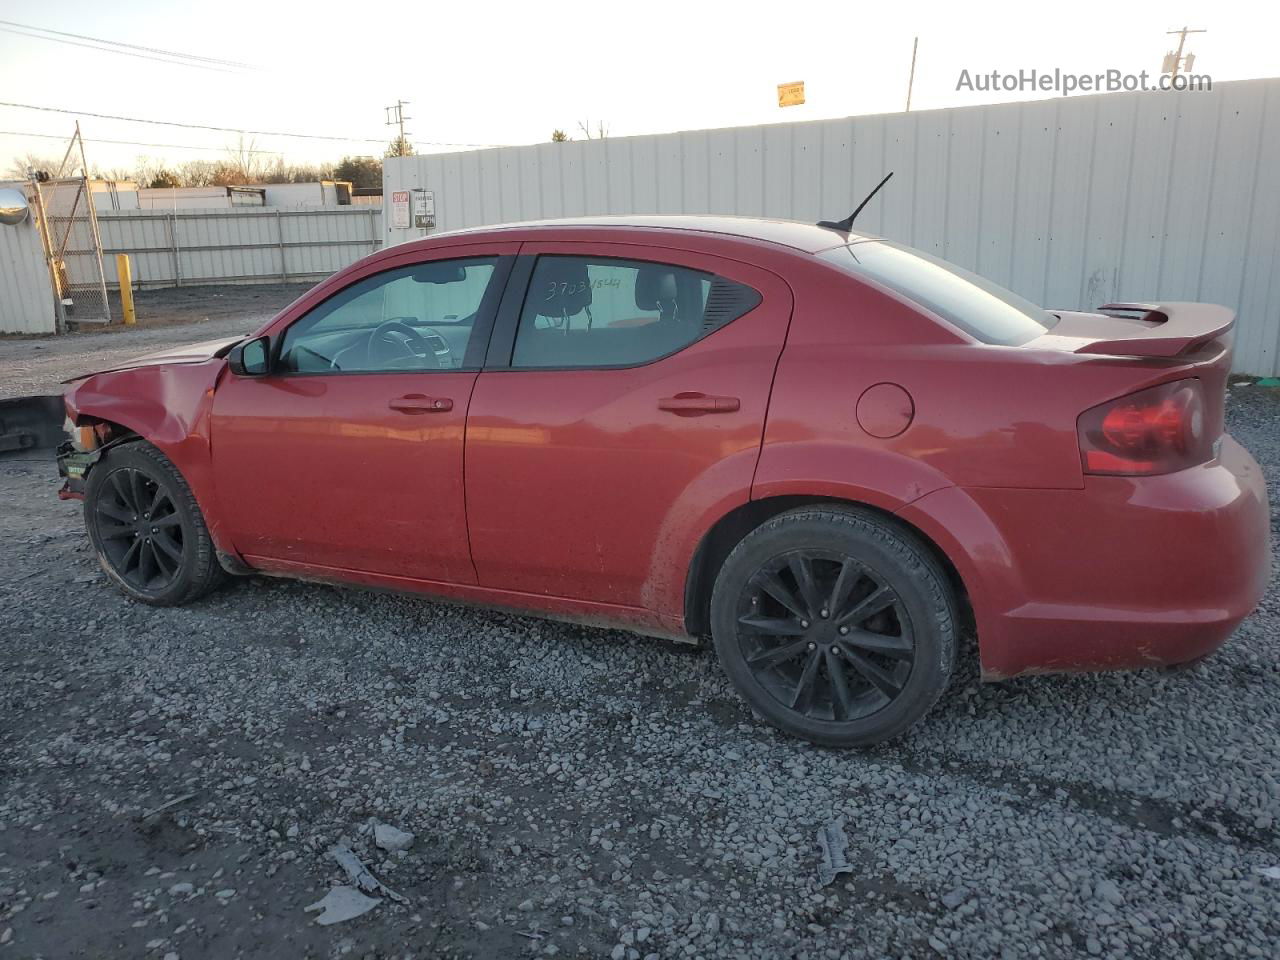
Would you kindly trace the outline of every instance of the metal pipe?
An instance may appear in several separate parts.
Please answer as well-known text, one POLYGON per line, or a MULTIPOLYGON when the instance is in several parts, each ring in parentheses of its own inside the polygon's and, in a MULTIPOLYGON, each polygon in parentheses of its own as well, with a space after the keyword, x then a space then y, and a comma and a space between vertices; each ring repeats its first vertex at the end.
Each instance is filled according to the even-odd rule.
POLYGON ((276 222, 280 263, 281 283, 288 283, 288 278, 286 264, 286 252, 283 228, 283 222, 280 210, 276 210, 276 222))
POLYGON ((906 104, 906 112, 910 112, 916 62, 918 43, 918 36, 913 39, 913 48, 906 104))
POLYGON ((62 301, 61 287, 52 249, 52 239, 49 232, 49 226, 39 182, 32 178, 31 189, 36 203, 39 233, 50 275, 51 288, 53 292, 55 309, 55 332, 59 334, 67 332, 67 324, 65 307, 62 301))
POLYGON ((88 216, 93 242, 96 249, 96 260, 100 294, 102 298, 104 321, 110 323, 110 304, 107 294, 105 269, 102 262, 101 241, 87 162, 85 155, 84 144, 77 119, 75 138, 79 144, 82 168, 81 172, 84 179, 86 201, 88 206, 88 216))
MULTIPOLYGON (((381 212, 381 207, 352 207, 307 210, 286 210, 243 208, 232 210, 211 210, 207 212, 174 212, 166 215, 179 219, 204 219, 270 217, 277 213, 287 217, 335 216, 340 217, 366 215, 375 216, 381 212)), ((159 214, 152 209, 141 209, 134 211, 122 211, 104 212, 100 219, 125 221, 142 219, 146 220, 149 216, 165 215, 159 214)))
MULTIPOLYGON (((232 244, 228 245, 193 245, 182 248, 183 252, 220 251, 231 251, 249 249, 278 249, 281 245, 277 240, 270 242, 232 244)), ((331 247, 353 245, 376 245, 376 241, 365 238, 351 238, 353 239, 308 241, 287 241, 283 245, 287 249, 313 247, 331 247)), ((107 254, 128 253, 139 255, 172 253, 172 247, 130 247, 126 248, 104 248, 103 252, 107 254)), ((69 256, 92 255, 94 251, 89 249, 64 250, 64 255, 69 256)))
MULTIPOLYGON (((280 283, 279 278, 274 274, 254 274, 202 277, 186 277, 183 282, 186 286, 205 285, 217 285, 222 283, 233 282, 246 285, 280 283)), ((290 275, 290 284, 294 285, 311 282, 327 278, 333 274, 329 271, 315 271, 300 274, 296 273, 290 275)), ((138 289, 175 286, 171 280, 162 279, 135 282, 138 289)))
POLYGON ((177 213, 170 213, 166 220, 169 232, 174 271, 173 281, 175 286, 181 286, 182 281, 179 249, 177 239, 177 213))
POLYGON ((127 253, 118 253, 116 257, 118 284, 121 300, 123 321, 125 325, 131 326, 136 324, 136 315, 132 292, 132 282, 130 260, 127 253))

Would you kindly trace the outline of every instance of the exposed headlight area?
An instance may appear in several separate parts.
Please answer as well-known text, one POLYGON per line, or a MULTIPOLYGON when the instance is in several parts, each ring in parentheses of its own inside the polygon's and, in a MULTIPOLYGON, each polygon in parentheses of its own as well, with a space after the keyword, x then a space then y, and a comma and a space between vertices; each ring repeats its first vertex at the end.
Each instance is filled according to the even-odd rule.
POLYGON ((76 426, 69 417, 64 420, 63 429, 75 450, 79 452, 89 452, 98 448, 101 442, 95 427, 91 425, 76 426))

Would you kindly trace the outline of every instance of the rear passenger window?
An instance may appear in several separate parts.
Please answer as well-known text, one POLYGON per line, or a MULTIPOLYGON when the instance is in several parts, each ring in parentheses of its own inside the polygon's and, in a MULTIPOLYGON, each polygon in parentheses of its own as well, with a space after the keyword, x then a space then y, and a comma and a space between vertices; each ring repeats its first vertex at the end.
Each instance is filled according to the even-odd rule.
POLYGON ((540 256, 534 268, 515 341, 512 363, 515 367, 602 367, 639 365, 670 355, 753 309, 762 299, 754 289, 716 275, 668 264, 612 259, 592 259, 568 256, 540 256))

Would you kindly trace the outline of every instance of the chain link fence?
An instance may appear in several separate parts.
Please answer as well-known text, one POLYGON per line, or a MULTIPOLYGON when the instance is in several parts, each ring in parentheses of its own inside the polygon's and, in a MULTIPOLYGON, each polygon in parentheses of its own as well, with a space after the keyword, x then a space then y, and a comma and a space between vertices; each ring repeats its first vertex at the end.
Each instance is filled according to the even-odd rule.
POLYGON ((77 323, 110 323, 110 311, 102 260, 102 246, 88 179, 82 177, 35 181, 45 246, 50 263, 55 296, 61 306, 60 315, 63 321, 77 323), (70 270, 67 263, 76 260, 76 268, 70 270))

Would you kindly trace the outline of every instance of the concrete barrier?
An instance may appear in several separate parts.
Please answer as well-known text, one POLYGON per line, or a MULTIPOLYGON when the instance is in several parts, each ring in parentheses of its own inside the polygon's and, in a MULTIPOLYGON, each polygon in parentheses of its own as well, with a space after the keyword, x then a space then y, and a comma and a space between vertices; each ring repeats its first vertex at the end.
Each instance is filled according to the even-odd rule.
POLYGON ((62 427, 66 415, 61 396, 31 396, 0 400, 0 459, 9 454, 56 447, 65 437, 62 427))

